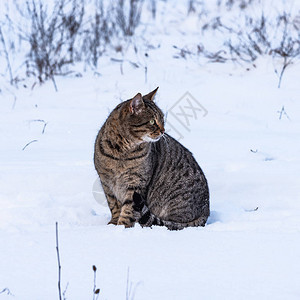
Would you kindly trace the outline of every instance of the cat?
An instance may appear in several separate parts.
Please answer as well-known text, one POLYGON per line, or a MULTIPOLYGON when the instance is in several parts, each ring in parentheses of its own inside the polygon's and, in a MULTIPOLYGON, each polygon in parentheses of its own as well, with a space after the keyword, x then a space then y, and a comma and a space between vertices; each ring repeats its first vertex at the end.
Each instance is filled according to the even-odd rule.
POLYGON ((123 225, 132 228, 137 221, 141 226, 149 226, 156 225, 165 226, 172 230, 179 230, 191 226, 204 226, 210 213, 209 204, 209 191, 206 177, 194 158, 191 152, 169 135, 165 133, 164 124, 164 115, 154 102, 154 98, 157 89, 143 96, 139 93, 132 98, 119 104, 110 114, 98 134, 95 142, 94 163, 102 185, 112 216, 108 224, 123 225))

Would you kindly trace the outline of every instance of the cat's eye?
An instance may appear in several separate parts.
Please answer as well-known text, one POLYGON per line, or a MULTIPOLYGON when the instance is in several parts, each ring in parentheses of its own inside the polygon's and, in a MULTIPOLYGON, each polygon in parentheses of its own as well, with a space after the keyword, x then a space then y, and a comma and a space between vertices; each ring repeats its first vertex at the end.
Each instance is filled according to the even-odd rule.
POLYGON ((152 125, 156 124, 155 123, 155 120, 153 119, 152 119, 148 122, 152 125))

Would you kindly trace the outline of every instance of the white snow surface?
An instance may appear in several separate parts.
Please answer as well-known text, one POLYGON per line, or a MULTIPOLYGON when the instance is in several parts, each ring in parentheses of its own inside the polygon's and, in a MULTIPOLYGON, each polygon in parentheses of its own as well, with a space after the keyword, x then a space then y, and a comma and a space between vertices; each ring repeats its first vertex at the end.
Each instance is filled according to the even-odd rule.
MULTIPOLYGON (((268 57, 260 59, 254 67, 225 64, 206 64, 193 55, 187 59, 173 57, 176 53, 173 44, 181 47, 196 42, 195 16, 185 14, 178 9, 171 22, 158 15, 155 26, 148 26, 146 38, 153 49, 146 49, 148 56, 128 50, 121 68, 120 63, 110 60, 118 57, 114 52, 101 58, 98 73, 88 72, 81 77, 56 77, 58 93, 50 81, 41 86, 28 84, 15 89, 6 86, 0 95, 0 290, 9 289, 0 294, 0 299, 58 299, 58 270, 56 253, 55 222, 59 223, 59 246, 62 269, 61 285, 67 299, 93 299, 94 276, 92 266, 98 266, 96 285, 101 289, 99 299, 300 299, 300 112, 299 62, 291 65, 284 74, 281 88, 277 89, 278 77, 274 71, 274 62, 268 57), (189 132, 168 113, 168 122, 184 137, 179 141, 192 152, 207 177, 210 189, 211 215, 205 228, 186 228, 181 231, 170 231, 162 227, 142 228, 138 225, 130 229, 106 224, 110 219, 110 213, 102 193, 95 200, 92 192, 97 176, 93 163, 94 142, 97 133, 111 110, 122 100, 129 99, 139 92, 145 94, 159 86, 156 102, 166 114, 187 91, 207 110, 207 114, 190 120, 189 132), (130 62, 139 63, 139 68, 134 67, 130 62), (279 116, 283 106, 286 113, 279 116), (145 65, 148 71, 145 78, 145 65)), ((169 135, 176 137, 177 132, 169 126, 169 135)), ((171 3, 158 2, 163 6, 171 3)))

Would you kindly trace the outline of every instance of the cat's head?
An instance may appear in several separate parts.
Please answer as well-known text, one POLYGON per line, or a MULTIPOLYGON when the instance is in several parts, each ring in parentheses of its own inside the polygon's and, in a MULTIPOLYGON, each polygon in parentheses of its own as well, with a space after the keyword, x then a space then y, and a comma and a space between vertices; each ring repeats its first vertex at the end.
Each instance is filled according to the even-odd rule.
POLYGON ((125 117, 123 121, 126 126, 129 133, 134 139, 137 143, 146 142, 153 142, 158 141, 165 131, 164 126, 164 116, 162 112, 154 102, 154 97, 158 89, 158 88, 148 94, 143 96, 139 93, 131 99, 127 101, 126 109, 126 113, 125 117))

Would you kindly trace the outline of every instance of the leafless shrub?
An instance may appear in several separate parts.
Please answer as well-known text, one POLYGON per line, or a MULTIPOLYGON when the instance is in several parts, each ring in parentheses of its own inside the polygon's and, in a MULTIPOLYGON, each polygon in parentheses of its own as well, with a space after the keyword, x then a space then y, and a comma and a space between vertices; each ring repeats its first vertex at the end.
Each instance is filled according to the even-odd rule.
POLYGON ((119 27, 122 31, 125 37, 126 36, 133 36, 136 29, 140 22, 141 12, 142 12, 143 0, 127 0, 129 1, 122 0, 118 0, 116 10, 117 18, 116 20, 119 27))
POLYGON ((295 30, 290 13, 283 12, 277 16, 276 22, 268 21, 263 14, 259 19, 255 20, 252 18, 246 17, 246 28, 250 28, 250 31, 236 33, 238 40, 234 43, 230 40, 225 43, 225 45, 229 51, 233 60, 240 60, 248 62, 254 62, 259 56, 270 55, 274 58, 280 58, 282 67, 280 71, 275 70, 279 77, 278 87, 280 88, 282 77, 287 67, 292 64, 295 58, 300 56, 300 31, 295 30))
MULTIPOLYGON (((18 1, 14 0, 13 3, 15 11, 19 14, 19 18, 20 22, 11 20, 7 17, 8 22, 16 29, 15 40, 19 37, 20 42, 18 52, 22 47, 23 51, 28 51, 24 63, 27 77, 34 77, 38 80, 33 84, 33 88, 37 82, 42 83, 49 79, 53 81, 55 88, 57 89, 54 77, 57 75, 66 75, 72 72, 70 68, 75 62, 83 62, 87 65, 97 68, 99 59, 107 50, 112 49, 118 52, 123 51, 122 38, 133 36, 136 29, 140 22, 141 14, 144 0, 122 0, 107 2, 100 0, 56 0, 48 3, 43 0, 27 0, 22 6, 18 1), (86 13, 84 8, 87 4, 90 8, 86 13), (26 24, 23 29, 22 22, 26 24)), ((6 62, 7 68, 3 75, 8 75, 11 83, 13 82, 13 71, 10 65, 9 49, 7 49, 4 35, 0 29, 0 53, 4 54, 1 61, 6 62)), ((156 11, 156 5, 154 0, 152 0, 154 15, 156 11)))
POLYGON ((42 0, 33 0, 26 3, 27 13, 31 20, 31 29, 30 33, 24 33, 24 37, 30 44, 30 49, 26 63, 27 71, 28 76, 34 75, 38 78, 40 83, 44 82, 46 79, 52 79, 55 85, 54 75, 63 75, 63 68, 68 65, 74 63, 74 58, 75 50, 74 46, 83 17, 84 13, 84 5, 82 1, 72 0, 73 1, 57 0, 51 13, 50 14, 47 7, 42 0))
POLYGON ((89 21, 90 26, 84 30, 83 36, 82 53, 84 53, 85 58, 84 58, 87 63, 97 67, 98 61, 105 51, 107 47, 111 42, 112 38, 116 35, 116 25, 113 18, 114 14, 114 8, 110 5, 104 8, 102 0, 95 0, 95 12, 89 21))
POLYGON ((278 88, 280 88, 283 74, 288 66, 292 64, 297 57, 300 58, 300 32, 291 19, 290 15, 286 13, 281 14, 283 15, 278 16, 277 21, 278 30, 280 33, 280 43, 275 47, 271 47, 270 53, 273 57, 283 59, 281 70, 279 73, 275 68, 276 75, 277 73, 279 77, 278 88), (291 31, 293 28, 297 30, 297 35, 293 35, 291 31))
MULTIPOLYGON (((245 26, 246 30, 240 30, 238 31, 231 29, 230 34, 231 32, 232 37, 224 43, 231 56, 232 60, 236 61, 240 60, 246 62, 252 62, 256 60, 259 56, 267 54, 271 47, 271 43, 269 34, 267 26, 267 21, 263 13, 260 18, 254 19, 251 17, 245 16, 245 26)), ((229 28, 222 27, 227 30, 229 28)))
POLYGON ((279 77, 278 87, 280 87, 283 75, 287 67, 292 64, 297 57, 300 58, 300 31, 295 21, 289 13, 283 12, 273 19, 268 19, 263 12, 259 17, 252 17, 246 14, 243 17, 238 23, 239 27, 232 23, 223 23, 222 17, 216 17, 202 27, 202 31, 212 30, 217 31, 228 37, 225 41, 222 48, 215 52, 207 50, 202 44, 198 44, 198 54, 203 56, 214 62, 224 62, 228 60, 239 63, 253 63, 258 57, 267 56, 271 56, 275 59, 281 60, 281 68, 279 71, 275 70, 279 77))
POLYGON ((1 55, 1 52, 3 52, 6 62, 10 80, 10 84, 13 85, 14 81, 11 65, 9 55, 8 50, 4 36, 2 31, 1 24, 0 27, 0 42, 1 44, 3 49, 0 52, 1 55))

